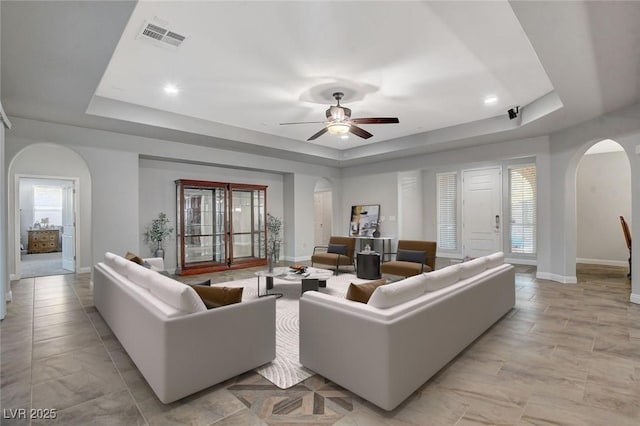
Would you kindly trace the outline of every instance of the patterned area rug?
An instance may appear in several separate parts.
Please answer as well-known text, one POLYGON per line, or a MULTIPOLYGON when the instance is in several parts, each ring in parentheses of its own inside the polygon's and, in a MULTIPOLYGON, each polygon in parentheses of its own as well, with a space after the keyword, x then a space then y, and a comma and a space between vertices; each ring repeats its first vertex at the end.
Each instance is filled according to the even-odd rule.
MULTIPOLYGON (((282 293, 283 297, 276 300, 276 359, 272 362, 254 370, 281 389, 287 389, 314 375, 315 373, 303 367, 299 362, 299 299, 301 295, 301 282, 293 282, 275 278, 274 287, 269 293, 282 293)), ((318 289, 321 292, 341 297, 345 295, 350 283, 360 283, 368 281, 360 279, 350 273, 331 277, 327 282, 327 287, 318 289)), ((239 287, 244 287, 243 297, 257 295, 257 278, 247 279, 216 284, 216 286, 239 287)), ((260 293, 264 295, 266 282, 262 277, 260 281, 261 288, 260 293)))

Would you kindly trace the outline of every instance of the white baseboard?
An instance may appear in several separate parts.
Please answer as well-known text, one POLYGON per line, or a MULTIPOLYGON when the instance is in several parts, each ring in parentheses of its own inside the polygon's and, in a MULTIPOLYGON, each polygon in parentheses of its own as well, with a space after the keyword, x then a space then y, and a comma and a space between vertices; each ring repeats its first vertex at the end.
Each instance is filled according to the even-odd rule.
POLYGON ((292 262, 296 262, 309 261, 311 258, 311 256, 303 256, 297 257, 287 256, 283 258, 286 261, 292 262))
POLYGON ((635 304, 640 304, 640 294, 637 294, 631 293, 630 298, 630 302, 634 303, 635 304))
POLYGON ((545 272, 536 272, 536 278, 550 280, 565 284, 577 284, 577 276, 562 276, 562 275, 545 272))
POLYGON ((537 260, 535 259, 531 259, 511 258, 506 258, 505 256, 504 262, 507 263, 520 265, 537 266, 537 260))
POLYGON ((439 253, 439 252, 435 254, 437 258, 447 258, 460 259, 460 261, 463 257, 461 253, 448 253, 450 252, 443 253, 439 253))
POLYGON ((628 261, 624 260, 625 261, 615 260, 596 259, 584 258, 577 258, 575 263, 590 264, 610 266, 615 266, 628 267, 628 261))
POLYGON ((81 267, 80 269, 79 267, 76 273, 90 273, 92 268, 90 267, 81 267))

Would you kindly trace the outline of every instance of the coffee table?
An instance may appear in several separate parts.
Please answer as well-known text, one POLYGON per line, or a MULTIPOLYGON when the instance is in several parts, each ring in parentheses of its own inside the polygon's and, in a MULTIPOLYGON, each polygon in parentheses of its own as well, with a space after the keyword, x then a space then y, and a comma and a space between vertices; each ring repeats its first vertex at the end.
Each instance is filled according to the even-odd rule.
POLYGON ((309 290, 318 290, 319 287, 326 287, 326 280, 333 276, 333 271, 324 269, 308 267, 305 273, 299 274, 287 267, 276 267, 270 272, 266 270, 256 272, 258 283, 258 297, 262 297, 274 295, 278 298, 282 297, 282 293, 268 293, 268 290, 273 289, 273 278, 277 278, 293 282, 301 282, 302 288, 302 293, 309 290), (266 277, 266 287, 265 294, 260 294, 260 277, 266 277))

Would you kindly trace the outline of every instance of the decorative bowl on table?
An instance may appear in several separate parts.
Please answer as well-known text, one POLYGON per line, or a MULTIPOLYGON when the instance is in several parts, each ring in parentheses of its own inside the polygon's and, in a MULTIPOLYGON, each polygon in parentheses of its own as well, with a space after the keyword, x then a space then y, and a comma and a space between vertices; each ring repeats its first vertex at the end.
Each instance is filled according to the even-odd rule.
POLYGON ((307 268, 306 266, 295 264, 297 265, 290 266, 291 271, 298 274, 302 274, 306 272, 307 268))

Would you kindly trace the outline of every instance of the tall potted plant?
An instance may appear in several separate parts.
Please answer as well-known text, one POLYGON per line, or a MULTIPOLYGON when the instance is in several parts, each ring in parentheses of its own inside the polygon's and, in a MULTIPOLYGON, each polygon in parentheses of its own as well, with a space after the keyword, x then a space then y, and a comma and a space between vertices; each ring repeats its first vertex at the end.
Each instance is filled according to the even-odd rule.
POLYGON ((160 257, 164 258, 165 251, 164 250, 164 246, 166 239, 173 233, 173 227, 169 226, 170 221, 165 213, 160 212, 157 218, 152 220, 150 225, 146 226, 145 231, 143 235, 145 244, 147 244, 156 257, 160 257))
POLYGON ((282 221, 281 219, 268 213, 267 214, 267 223, 266 223, 268 235, 267 244, 267 252, 270 269, 272 268, 272 264, 279 262, 279 256, 281 239, 282 221))

